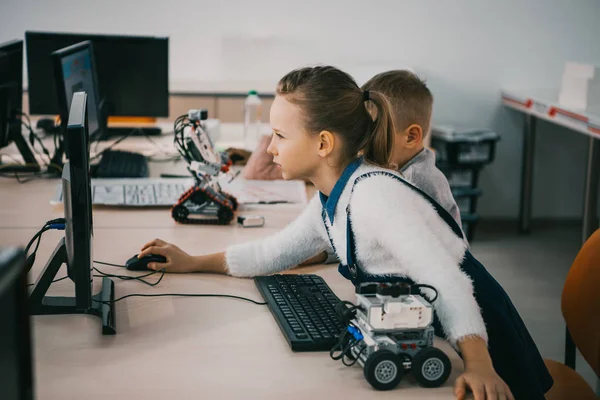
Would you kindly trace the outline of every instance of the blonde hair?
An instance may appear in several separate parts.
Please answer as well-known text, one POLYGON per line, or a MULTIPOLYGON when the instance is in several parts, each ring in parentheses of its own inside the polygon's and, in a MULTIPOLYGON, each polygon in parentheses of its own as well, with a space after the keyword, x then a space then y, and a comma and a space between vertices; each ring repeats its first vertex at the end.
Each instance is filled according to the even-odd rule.
POLYGON ((355 158, 361 151, 366 160, 376 165, 385 166, 389 164, 394 144, 394 124, 391 112, 391 105, 387 97, 376 91, 369 91, 365 94, 350 75, 332 66, 318 66, 298 69, 290 72, 279 81, 276 92, 301 108, 304 118, 305 128, 311 133, 315 134, 325 130, 341 135, 346 158, 355 158), (369 102, 376 108, 378 117, 374 121, 367 109, 369 102))
POLYGON ((376 91, 381 93, 388 97, 393 109, 393 115, 396 129, 403 131, 411 125, 416 124, 420 125, 423 131, 424 137, 429 132, 433 105, 433 96, 423 80, 422 80, 415 74, 407 70, 390 70, 376 75, 363 85, 363 90, 376 91))

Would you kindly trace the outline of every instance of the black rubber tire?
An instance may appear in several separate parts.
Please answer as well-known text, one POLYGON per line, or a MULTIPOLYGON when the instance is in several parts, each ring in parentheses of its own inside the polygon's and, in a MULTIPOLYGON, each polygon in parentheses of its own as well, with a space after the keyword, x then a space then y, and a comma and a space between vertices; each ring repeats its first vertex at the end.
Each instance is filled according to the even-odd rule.
POLYGON ((402 379, 404 372, 404 367, 399 357, 390 350, 379 350, 369 355, 365 362, 363 371, 366 380, 370 383, 372 387, 378 390, 390 390, 396 387, 402 379))
POLYGON ((226 196, 232 203, 232 207, 235 212, 238 208, 238 204, 237 199, 233 196, 229 194, 226 195, 226 196))
POLYGON ((219 221, 224 224, 228 224, 233 218, 234 214, 232 210, 224 206, 221 206, 217 212, 217 216, 219 221))
POLYGON ((412 363, 412 373, 418 383, 425 387, 431 388, 443 385, 447 380, 451 372, 451 362, 447 355, 442 351, 433 347, 429 347, 422 350, 414 356, 412 363))
POLYGON ((184 206, 180 205, 177 205, 172 208, 172 216, 175 221, 180 222, 184 220, 188 217, 189 213, 189 212, 184 206))

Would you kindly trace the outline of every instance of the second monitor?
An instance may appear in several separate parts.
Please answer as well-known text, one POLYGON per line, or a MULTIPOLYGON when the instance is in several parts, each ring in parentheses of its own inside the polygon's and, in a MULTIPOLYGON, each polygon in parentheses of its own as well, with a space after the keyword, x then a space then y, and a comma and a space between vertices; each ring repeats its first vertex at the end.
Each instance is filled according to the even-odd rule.
POLYGON ((101 91, 103 112, 108 116, 168 117, 169 113, 168 61, 169 41, 167 37, 153 37, 79 34, 27 31, 25 35, 29 86, 29 99, 30 113, 40 115, 58 115, 59 108, 52 66, 51 55, 54 51, 88 40, 93 43, 98 70, 98 80, 101 91))

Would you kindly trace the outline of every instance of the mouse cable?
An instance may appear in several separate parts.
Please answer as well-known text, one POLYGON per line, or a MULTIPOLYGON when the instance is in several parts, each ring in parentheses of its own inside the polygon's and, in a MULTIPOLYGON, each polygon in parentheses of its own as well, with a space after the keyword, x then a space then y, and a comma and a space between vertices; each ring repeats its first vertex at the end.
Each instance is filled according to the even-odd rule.
POLYGON ((125 265, 114 264, 112 263, 104 262, 95 260, 92 262, 99 264, 110 266, 116 267, 125 268, 125 265))
MULTIPOLYGON (((236 299, 250 302, 257 305, 267 305, 267 302, 260 302, 247 298, 238 296, 221 294, 195 294, 173 293, 166 293, 164 294, 131 294, 123 296, 112 301, 103 301, 93 300, 93 301, 104 304, 115 303, 129 297, 208 297, 220 297, 236 299)), ((150 286, 156 286, 163 278, 166 272, 164 268, 160 270, 151 272, 137 277, 106 274, 94 267, 94 270, 106 277, 113 277, 125 280, 138 280, 150 286), (149 276, 159 272, 163 272, 157 282, 153 283, 148 282, 140 278, 149 276)), ((121 265, 104 262, 94 260, 94 263, 117 267, 125 267, 121 265)))
MULTIPOLYGON (((110 277, 117 278, 123 280, 138 280, 145 284, 149 286, 156 286, 163 278, 166 271, 163 269, 156 271, 152 271, 146 274, 138 276, 123 275, 109 274, 99 270, 95 267, 92 268, 102 276, 95 276, 98 277, 110 277), (141 279, 155 274, 161 272, 162 274, 156 283, 151 283, 143 279, 141 279)), ((126 268, 126 266, 118 264, 110 263, 101 261, 93 260, 94 263, 99 264, 121 268, 126 268)))
POLYGON ((250 302, 257 305, 267 305, 267 302, 260 302, 247 298, 239 296, 230 295, 222 294, 196 294, 174 293, 163 293, 159 294, 131 294, 123 296, 111 301, 100 301, 93 299, 91 300, 99 303, 106 304, 115 303, 129 297, 219 297, 236 299, 250 302))
POLYGON ((99 273, 101 275, 94 275, 94 277, 104 277, 115 278, 123 280, 136 280, 141 282, 151 287, 155 286, 159 284, 163 278, 166 272, 164 268, 160 270, 147 273, 143 275, 137 276, 119 275, 106 273, 100 270, 93 266, 93 270, 99 273), (156 282, 149 282, 141 278, 144 278, 158 273, 163 272, 159 278, 156 282))

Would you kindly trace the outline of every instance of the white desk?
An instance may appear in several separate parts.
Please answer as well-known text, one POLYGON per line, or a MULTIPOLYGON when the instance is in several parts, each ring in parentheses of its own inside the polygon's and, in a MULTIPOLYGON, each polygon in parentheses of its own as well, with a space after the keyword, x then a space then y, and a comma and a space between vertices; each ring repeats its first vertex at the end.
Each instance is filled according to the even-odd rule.
POLYGON ((502 91, 502 104, 523 113, 525 117, 523 144, 523 166, 519 218, 520 230, 525 233, 530 232, 535 139, 537 119, 542 119, 589 136, 589 143, 587 161, 587 169, 583 210, 583 220, 582 243, 598 228, 598 215, 597 211, 598 197, 598 185, 600 165, 600 123, 600 110, 587 111, 571 109, 560 105, 556 102, 556 94, 551 91, 537 91, 540 93, 524 93, 509 91, 502 91))
MULTIPOLYGON (((598 186, 600 167, 600 110, 588 111, 570 109, 560 105, 555 101, 556 94, 551 91, 541 91, 535 94, 526 94, 510 91, 502 91, 502 103, 508 107, 524 113, 525 117, 523 144, 523 164, 520 205, 519 224, 521 232, 528 233, 531 228, 532 193, 536 126, 537 119, 542 119, 570 129, 576 132, 587 135, 589 139, 583 211, 582 245, 598 227, 598 186)), ((565 346, 565 364, 575 369, 576 347, 567 328, 565 346)), ((597 387, 600 392, 600 380, 597 387)))
MULTIPOLYGON (((99 319, 90 315, 33 316, 33 326, 36 390, 38 399, 200 399, 303 399, 307 398, 360 399, 376 396, 381 399, 454 399, 452 384, 463 369, 462 361, 446 342, 437 340, 437 345, 451 357, 453 372, 444 387, 433 389, 420 388, 411 377, 406 377, 396 390, 376 393, 366 381, 359 365, 350 368, 330 359, 327 353, 292 353, 269 310, 264 306, 223 298, 134 298, 117 303, 116 336, 101 336, 99 319)), ((142 244, 156 237, 175 243, 183 249, 194 254, 221 251, 230 243, 239 243, 263 237, 281 229, 301 212, 303 205, 281 204, 261 207, 267 226, 259 229, 245 229, 235 225, 217 227, 205 226, 183 226, 174 223, 167 211, 159 209, 133 210, 94 208, 94 260, 122 263, 138 251, 142 244)), ((0 243, 4 245, 24 245, 46 220, 62 216, 62 208, 50 206, 49 200, 58 180, 40 180, 21 185, 13 180, 2 179, 0 183, 0 243)), ((213 293, 230 294, 262 300, 252 280, 205 274, 170 274, 156 287, 152 288, 135 281, 115 281, 116 297, 132 293, 213 293)), ((293 273, 316 273, 322 276, 341 299, 354 301, 353 287, 331 266, 321 265, 289 271, 293 273)), ((52 230, 44 235, 31 276, 31 281, 37 276, 63 233, 52 230)), ((73 295, 72 282, 66 280, 52 285, 49 295, 73 295)), ((101 271, 125 274, 129 273, 118 268, 96 265, 101 271)), ((64 267, 57 276, 65 276, 64 267)))

